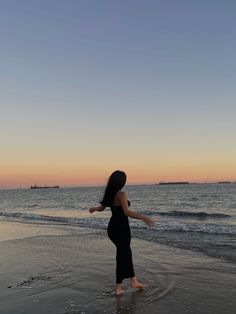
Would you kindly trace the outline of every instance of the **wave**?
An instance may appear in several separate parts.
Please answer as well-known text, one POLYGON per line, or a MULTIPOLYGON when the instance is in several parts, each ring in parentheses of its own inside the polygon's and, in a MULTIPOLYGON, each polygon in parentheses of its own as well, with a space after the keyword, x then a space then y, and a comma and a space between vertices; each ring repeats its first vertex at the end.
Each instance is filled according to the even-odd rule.
MULTIPOLYGON (((224 224, 224 225, 220 224, 208 223, 209 224, 203 223, 182 223, 174 221, 156 221, 155 225, 152 229, 160 235, 169 233, 177 235, 183 234, 191 236, 196 235, 211 235, 232 236, 236 236, 236 226, 224 224)), ((141 222, 131 222, 130 224, 133 228, 139 230, 141 229, 144 230, 148 228, 141 222)))
POLYGON ((210 218, 217 218, 215 219, 222 218, 230 218, 231 216, 226 214, 216 213, 197 212, 193 212, 179 211, 173 210, 175 211, 163 212, 157 212, 157 214, 162 216, 177 217, 181 217, 185 218, 192 217, 201 219, 210 218))
POLYGON ((0 216, 15 220, 18 220, 26 222, 28 221, 38 223, 36 222, 43 223, 51 223, 67 225, 75 225, 85 227, 97 227, 104 228, 105 224, 105 222, 100 219, 96 219, 96 218, 92 219, 68 217, 54 216, 43 215, 18 212, 1 212, 0 210, 0 216))
MULTIPOLYGON (((236 249, 235 244, 233 241, 236 235, 236 225, 206 223, 201 221, 197 222, 185 221, 176 219, 174 220, 166 220, 168 221, 156 220, 155 226, 150 229, 144 224, 137 220, 130 220, 133 236, 147 241, 154 242, 184 249, 199 251, 207 255, 236 262, 236 249)), ((42 224, 79 227, 82 228, 90 228, 105 231, 108 225, 109 217, 95 217, 85 218, 53 216, 19 212, 10 212, 0 211, 0 217, 6 218, 6 220, 35 224, 42 224)))
POLYGON ((31 208, 35 208, 40 206, 37 204, 31 204, 33 205, 28 205, 27 207, 31 208))
MULTIPOLYGON (((0 216, 15 220, 34 223, 44 223, 69 225, 73 226, 93 228, 102 229, 106 229, 108 223, 109 217, 105 218, 96 217, 86 218, 66 217, 56 216, 52 216, 36 214, 17 212, 8 212, 0 211, 0 216)), ((155 232, 162 233, 170 232, 173 233, 186 233, 225 235, 236 235, 236 226, 232 225, 222 225, 211 223, 188 223, 177 221, 159 221, 157 220, 154 228, 151 229, 155 232)), ((142 222, 134 220, 130 220, 130 225, 135 229, 143 230, 149 228, 142 222)))

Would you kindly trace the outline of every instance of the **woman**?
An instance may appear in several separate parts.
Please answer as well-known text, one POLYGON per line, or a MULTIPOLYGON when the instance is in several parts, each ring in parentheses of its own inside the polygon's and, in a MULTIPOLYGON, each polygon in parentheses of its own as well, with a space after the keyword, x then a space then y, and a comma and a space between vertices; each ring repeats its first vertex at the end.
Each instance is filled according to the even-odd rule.
POLYGON ((133 265, 131 248, 130 247, 131 236, 128 217, 144 221, 148 225, 153 227, 154 222, 148 217, 129 210, 130 203, 127 198, 127 194, 125 192, 121 191, 126 182, 126 174, 122 171, 118 170, 112 173, 108 181, 102 201, 100 202, 101 206, 90 208, 89 211, 92 215, 95 211, 102 212, 106 207, 110 207, 112 212, 112 216, 109 222, 107 231, 110 239, 115 245, 117 250, 116 261, 116 283, 115 292, 117 296, 124 292, 122 285, 123 279, 130 278, 132 287, 141 289, 145 287, 135 276, 133 265))

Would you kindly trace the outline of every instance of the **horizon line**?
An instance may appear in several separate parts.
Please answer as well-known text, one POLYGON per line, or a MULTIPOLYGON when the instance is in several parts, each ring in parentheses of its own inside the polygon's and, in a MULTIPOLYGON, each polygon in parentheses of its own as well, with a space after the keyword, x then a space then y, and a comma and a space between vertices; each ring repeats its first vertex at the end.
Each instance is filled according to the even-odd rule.
MULTIPOLYGON (((153 186, 163 185, 159 183, 166 183, 170 185, 173 183, 173 186, 175 182, 180 182, 179 186, 181 184, 182 186, 181 182, 186 182, 189 184, 184 184, 183 185, 187 185, 196 184, 194 185, 201 184, 236 184, 236 180, 229 180, 209 181, 205 180, 203 181, 163 181, 148 183, 129 183, 125 185, 128 186, 153 186)), ((85 188, 102 187, 106 186, 106 182, 105 184, 101 184, 73 185, 60 185, 56 184, 61 188, 85 188)), ((31 186, 0 186, 0 190, 7 190, 26 189, 30 189, 31 186)), ((40 186, 47 187, 47 186, 51 187, 53 185, 38 185, 40 186)))

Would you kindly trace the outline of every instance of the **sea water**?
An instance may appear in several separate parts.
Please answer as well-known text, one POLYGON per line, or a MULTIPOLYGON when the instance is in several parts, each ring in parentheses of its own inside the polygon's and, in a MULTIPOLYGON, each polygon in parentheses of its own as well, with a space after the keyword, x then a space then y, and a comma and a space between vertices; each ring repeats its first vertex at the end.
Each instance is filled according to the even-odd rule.
MULTIPOLYGON (((132 231, 132 236, 148 241, 200 252, 212 257, 236 263, 236 184, 198 184, 176 185, 149 185, 129 186, 125 188, 131 203, 130 209, 142 214, 150 216, 155 222, 155 226, 151 229, 140 220, 130 219, 130 223, 132 231)), ((59 224, 64 227, 75 226, 105 230, 107 226, 111 213, 109 208, 100 213, 89 214, 88 209, 93 206, 98 206, 103 195, 104 187, 80 187, 76 188, 0 190, 0 220, 15 221, 33 224, 59 224)))

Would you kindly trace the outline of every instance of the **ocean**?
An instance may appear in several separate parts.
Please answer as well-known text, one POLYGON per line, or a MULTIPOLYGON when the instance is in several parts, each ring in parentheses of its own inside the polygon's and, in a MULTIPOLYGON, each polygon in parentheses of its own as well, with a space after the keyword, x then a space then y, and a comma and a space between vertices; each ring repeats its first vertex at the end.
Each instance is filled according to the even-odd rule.
MULTIPOLYGON (((130 224, 132 232, 132 237, 147 241, 192 251, 197 251, 214 258, 236 263, 236 184, 199 184, 177 185, 152 185, 126 186, 125 190, 128 194, 131 205, 130 209, 142 214, 150 216, 156 223, 154 228, 150 229, 141 221, 130 219, 130 224)), ((77 188, 42 189, 28 189, 0 190, 0 221, 22 222, 28 224, 34 224, 59 225, 66 228, 70 226, 83 228, 91 228, 105 231, 111 214, 109 207, 102 213, 89 214, 88 209, 93 206, 98 206, 103 194, 104 187, 79 187, 77 188)))

